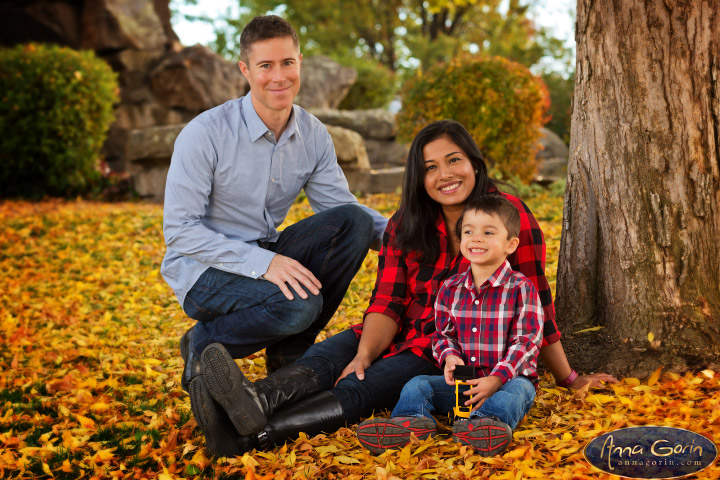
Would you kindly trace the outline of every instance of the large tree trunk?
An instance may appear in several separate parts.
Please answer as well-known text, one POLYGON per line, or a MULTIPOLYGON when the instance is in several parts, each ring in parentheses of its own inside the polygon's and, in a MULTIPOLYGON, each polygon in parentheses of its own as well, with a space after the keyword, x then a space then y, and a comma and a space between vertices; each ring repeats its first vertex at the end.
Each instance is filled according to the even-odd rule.
POLYGON ((644 374, 659 364, 678 369, 695 368, 720 360, 720 0, 577 0, 577 65, 571 143, 557 288, 558 320, 566 335, 596 325, 604 326, 600 333, 608 342, 603 367, 620 374, 644 374))

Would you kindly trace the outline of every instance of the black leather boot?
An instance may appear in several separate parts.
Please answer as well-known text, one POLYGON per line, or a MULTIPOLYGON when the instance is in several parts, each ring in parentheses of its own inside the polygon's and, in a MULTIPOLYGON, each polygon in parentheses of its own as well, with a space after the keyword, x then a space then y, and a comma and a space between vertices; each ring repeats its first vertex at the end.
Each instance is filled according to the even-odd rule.
POLYGON ((223 408, 238 432, 242 435, 251 435, 261 432, 274 412, 283 405, 296 402, 321 391, 320 380, 310 368, 295 364, 284 367, 265 378, 253 383, 248 380, 223 346, 217 342, 205 348, 201 357, 202 368, 209 393, 223 408))
POLYGON ((270 418, 265 428, 257 435, 258 449, 266 449, 277 445, 281 445, 287 441, 296 439, 301 431, 311 436, 324 432, 333 432, 346 425, 342 406, 336 396, 327 390, 313 396, 293 404, 286 408, 278 411, 270 418))
POLYGON ((184 362, 184 367, 181 376, 181 387, 185 392, 189 393, 189 385, 193 378, 201 373, 200 359, 194 353, 190 347, 192 341, 194 326, 189 328, 181 338, 180 343, 180 348, 181 356, 184 362))
POLYGON ((231 425, 227 415, 209 394, 202 374, 192 379, 189 386, 189 391, 191 403, 191 408, 197 424, 205 436, 206 448, 214 457, 227 457, 240 455, 257 447, 257 439, 253 436, 240 436, 231 425))

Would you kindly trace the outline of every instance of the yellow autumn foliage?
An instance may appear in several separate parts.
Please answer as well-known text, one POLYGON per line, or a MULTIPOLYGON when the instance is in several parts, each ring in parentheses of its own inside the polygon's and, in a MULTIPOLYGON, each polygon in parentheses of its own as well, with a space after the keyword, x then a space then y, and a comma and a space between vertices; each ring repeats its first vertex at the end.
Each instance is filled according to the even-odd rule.
MULTIPOLYGON (((514 432, 514 442, 505 454, 487 459, 454 442, 446 433, 377 457, 359 446, 352 425, 332 434, 300 438, 294 442, 266 452, 251 451, 239 458, 212 459, 204 447, 204 440, 191 414, 188 396, 180 388, 179 336, 194 322, 186 318, 158 271, 164 251, 161 206, 132 203, 117 204, 51 200, 38 203, 0 202, 0 425, 0 478, 82 478, 153 479, 198 478, 303 479, 496 478, 614 478, 595 469, 583 458, 583 446, 600 434, 626 426, 661 425, 690 429, 720 444, 720 374, 709 370, 683 376, 658 370, 648 381, 632 378, 578 395, 555 386, 549 377, 542 378, 534 408, 514 432)), ((369 254, 325 336, 360 321, 374 283, 377 254, 369 254)), ((548 246, 547 274, 554 287, 561 226, 562 199, 541 195, 527 201, 544 229, 548 246)), ((397 207, 398 195, 371 195, 361 200, 389 216, 397 207)), ((252 381, 264 374, 264 358, 259 353, 237 362, 252 381)), ((292 207, 289 222, 311 214, 306 201, 292 207)), ((711 465, 698 478, 720 478, 720 467, 711 465)))

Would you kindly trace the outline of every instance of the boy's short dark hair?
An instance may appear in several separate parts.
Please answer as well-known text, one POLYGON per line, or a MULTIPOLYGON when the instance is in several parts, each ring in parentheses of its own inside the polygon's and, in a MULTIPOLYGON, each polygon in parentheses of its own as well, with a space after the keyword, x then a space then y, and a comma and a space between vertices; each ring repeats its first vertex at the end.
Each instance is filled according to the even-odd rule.
POLYGON ((299 41, 297 33, 290 23, 278 16, 274 15, 268 15, 266 16, 258 16, 252 19, 244 28, 241 34, 240 41, 241 60, 246 63, 248 62, 251 49, 254 43, 265 40, 283 37, 290 37, 299 52, 299 41))
POLYGON ((468 200, 456 225, 456 232, 459 238, 461 238, 462 230, 462 225, 465 214, 469 211, 479 211, 491 215, 495 215, 500 218, 508 232, 508 239, 519 236, 520 228, 520 216, 516 207, 509 201, 500 195, 491 195, 478 196, 468 200))

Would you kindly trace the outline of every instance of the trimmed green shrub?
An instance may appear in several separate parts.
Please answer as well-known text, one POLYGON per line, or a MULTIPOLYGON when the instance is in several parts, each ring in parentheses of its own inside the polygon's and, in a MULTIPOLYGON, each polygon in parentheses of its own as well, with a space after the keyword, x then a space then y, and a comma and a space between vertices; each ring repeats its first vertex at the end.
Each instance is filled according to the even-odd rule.
POLYGON ((356 69, 358 74, 357 79, 339 106, 340 109, 354 110, 361 109, 383 108, 389 105, 397 91, 396 75, 390 68, 376 61, 364 59, 354 59, 349 62, 343 62, 356 69))
POLYGON ((116 75, 107 64, 89 51, 76 51, 68 48, 41 44, 29 44, 0 49, 0 192, 3 197, 71 196, 85 192, 99 176, 97 167, 101 149, 113 118, 113 105, 117 100, 118 89, 116 75))
POLYGON ((453 119, 463 124, 477 142, 489 164, 508 178, 516 176, 525 181, 530 181, 537 167, 535 155, 539 149, 540 129, 544 122, 549 100, 543 83, 524 66, 500 57, 467 57, 420 72, 405 84, 402 95, 403 106, 397 117, 399 135, 402 140, 409 141, 427 124, 441 119, 453 119))

